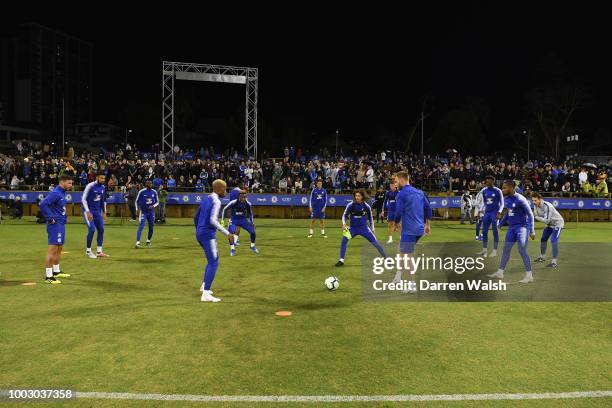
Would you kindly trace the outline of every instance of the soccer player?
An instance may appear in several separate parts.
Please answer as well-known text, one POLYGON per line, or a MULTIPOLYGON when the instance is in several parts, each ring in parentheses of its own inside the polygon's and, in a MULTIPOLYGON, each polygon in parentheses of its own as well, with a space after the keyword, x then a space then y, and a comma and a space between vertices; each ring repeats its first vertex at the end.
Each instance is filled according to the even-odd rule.
POLYGON ((86 255, 88 258, 95 259, 98 257, 108 257, 102 250, 104 235, 104 220, 106 220, 106 190, 104 185, 105 181, 105 174, 99 173, 95 181, 87 184, 82 196, 82 211, 88 230, 86 241, 86 255), (94 234, 97 229, 97 250, 95 255, 92 251, 91 246, 94 234))
POLYGON ((140 241, 142 232, 146 223, 148 223, 148 234, 146 244, 147 246, 151 246, 151 242, 155 221, 155 207, 157 207, 159 203, 157 191, 153 187, 153 183, 149 180, 145 182, 145 188, 140 190, 136 199, 136 204, 139 211, 139 218, 140 222, 137 231, 135 248, 141 248, 140 241))
POLYGON ((398 193, 398 187, 397 182, 394 178, 390 185, 390 191, 385 192, 383 204, 383 216, 387 215, 386 217, 388 224, 388 237, 387 244, 393 243, 393 233, 395 230, 395 223, 396 201, 396 197, 398 193))
MULTIPOLYGON (((396 174, 396 180, 400 188, 396 200, 395 224, 397 228, 401 224, 401 233, 399 251, 400 258, 406 257, 411 260, 412 258, 416 244, 423 235, 430 233, 430 221, 432 217, 432 210, 428 199, 424 192, 410 185, 409 175, 406 171, 401 171, 396 174)), ((411 275, 412 289, 405 290, 405 292, 416 292, 416 284, 414 281, 414 275, 409 269, 407 272, 411 275)), ((397 270, 393 282, 400 283, 402 279, 402 270, 397 270)))
MULTIPOLYGON (((244 183, 241 182, 237 187, 235 187, 230 191, 229 198, 230 201, 234 200, 238 200, 241 193, 247 191, 245 187, 244 183)), ((234 243, 236 246, 240 245, 239 242, 240 227, 236 227, 234 233, 234 243)))
POLYGON ((504 225, 507 220, 509 227, 506 234, 504 247, 498 271, 487 276, 495 278, 503 279, 504 275, 504 271, 509 260, 511 251, 515 243, 518 243, 518 251, 523 260, 526 272, 524 278, 518 282, 525 283, 533 282, 533 277, 530 260, 527 252, 528 238, 528 234, 531 239, 535 239, 534 224, 534 217, 527 199, 522 195, 516 192, 516 183, 512 180, 506 180, 502 186, 504 196, 504 203, 506 210, 503 218, 498 213, 498 218, 502 218, 500 225, 504 225))
POLYGON ((489 174, 485 179, 486 186, 481 191, 483 199, 484 208, 484 212, 482 224, 482 240, 483 250, 477 254, 485 257, 489 256, 493 257, 497 255, 497 251, 499 240, 499 235, 497 225, 498 220, 504 208, 504 199, 502 191, 497 187, 494 186, 495 178, 489 174), (493 231, 494 241, 493 251, 487 256, 488 244, 488 232, 491 227, 493 231))
POLYGON ((341 242, 340 255, 339 259, 335 266, 340 267, 344 265, 344 260, 349 240, 356 236, 361 235, 374 245, 381 255, 385 258, 387 257, 383 248, 377 240, 374 234, 375 227, 371 208, 366 202, 367 197, 364 190, 356 190, 353 194, 353 200, 346 207, 342 217, 342 226, 344 230, 343 238, 341 242), (350 227, 347 226, 347 217, 349 217, 350 223, 350 227))
POLYGON ((472 197, 468 189, 463 194, 461 200, 461 218, 460 223, 463 224, 465 223, 465 219, 468 218, 471 225, 473 224, 472 213, 472 197))
POLYGON ((325 229, 325 212, 327 201, 327 193, 325 189, 323 189, 323 183, 321 179, 317 179, 315 188, 311 192, 309 203, 310 218, 311 218, 309 233, 308 238, 313 238, 315 220, 320 219, 321 237, 326 238, 325 229))
POLYGON ((218 230, 226 236, 232 245, 234 242, 234 236, 219 223, 218 218, 221 204, 219 197, 224 197, 226 194, 226 182, 217 178, 212 184, 213 192, 203 200, 194 217, 194 221, 196 228, 196 239, 204 251, 207 261, 203 277, 201 301, 206 302, 218 302, 222 299, 213 296, 211 288, 212 283, 215 277, 218 266, 218 250, 216 238, 216 231, 218 230))
POLYGON ((561 231, 564 226, 564 219, 554 206, 552 203, 544 201, 539 193, 533 193, 531 197, 534 204, 534 216, 535 220, 542 222, 546 225, 542 234, 540 247, 541 253, 535 261, 536 262, 542 262, 546 261, 547 242, 550 237, 552 247, 552 261, 546 266, 553 268, 557 267, 558 251, 558 242, 561 231))
POLYGON ((482 190, 477 193, 477 194, 474 200, 474 215, 476 219, 476 240, 482 240, 481 228, 483 223, 484 207, 484 202, 482 190))
POLYGON ((58 186, 53 189, 39 204, 41 212, 46 219, 48 240, 48 249, 45 261, 45 283, 52 284, 59 284, 62 282, 56 278, 70 277, 70 274, 61 272, 60 265, 61 254, 65 240, 65 226, 67 219, 65 204, 66 204, 65 196, 67 191, 72 189, 73 183, 73 179, 67 175, 63 175, 59 177, 58 186))
MULTIPOLYGON (((231 214, 228 231, 233 234, 237 228, 244 228, 250 235, 250 249, 257 255, 259 252, 255 244, 256 234, 252 208, 252 204, 246 199, 246 193, 242 192, 237 200, 232 200, 223 208, 221 216, 222 220, 222 225, 225 226, 225 219, 226 211, 231 210, 231 214)), ((230 256, 235 256, 236 254, 235 244, 230 241, 230 256)))

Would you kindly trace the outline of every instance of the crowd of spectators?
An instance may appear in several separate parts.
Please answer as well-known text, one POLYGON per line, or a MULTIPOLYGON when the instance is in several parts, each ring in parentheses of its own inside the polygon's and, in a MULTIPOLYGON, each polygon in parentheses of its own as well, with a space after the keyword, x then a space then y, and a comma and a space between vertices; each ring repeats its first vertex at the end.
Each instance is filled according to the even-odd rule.
POLYGON ((146 153, 131 145, 116 147, 113 151, 77 152, 70 148, 63 157, 55 154, 47 146, 35 147, 22 141, 11 154, 0 155, 0 189, 29 190, 47 190, 56 184, 60 174, 71 174, 75 179, 76 189, 82 188, 100 172, 105 173, 109 191, 128 191, 143 184, 145 180, 152 180, 156 188, 163 185, 168 191, 208 191, 213 180, 218 178, 226 180, 229 186, 241 185, 253 192, 302 193, 309 191, 315 179, 322 178, 325 188, 338 192, 347 192, 357 188, 364 188, 371 191, 387 187, 392 173, 401 170, 409 170, 413 184, 429 192, 443 192, 459 194, 465 191, 476 191, 481 187, 486 175, 492 175, 499 181, 506 179, 516 180, 523 190, 536 190, 546 195, 607 197, 612 173, 612 159, 598 166, 581 162, 575 157, 560 162, 545 157, 534 160, 525 160, 515 155, 470 156, 453 151, 436 155, 424 155, 395 151, 380 151, 375 153, 355 152, 339 154, 331 154, 325 150, 314 154, 303 154, 300 149, 288 147, 276 159, 265 155, 257 161, 232 151, 218 153, 211 147, 193 151, 176 150, 170 155, 146 153))

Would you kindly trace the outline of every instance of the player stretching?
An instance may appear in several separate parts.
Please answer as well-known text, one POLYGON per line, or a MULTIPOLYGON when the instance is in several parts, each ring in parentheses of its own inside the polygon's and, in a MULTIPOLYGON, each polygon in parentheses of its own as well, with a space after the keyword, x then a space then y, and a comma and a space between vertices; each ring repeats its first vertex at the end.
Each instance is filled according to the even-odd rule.
POLYGON ((396 197, 398 193, 398 187, 397 182, 394 178, 390 185, 390 190, 385 193, 383 204, 383 217, 385 214, 388 224, 388 237, 387 244, 393 243, 393 233, 395 230, 395 224, 396 202, 396 197))
POLYGON ((148 223, 148 234, 146 244, 147 246, 151 246, 151 241, 153 234, 155 219, 155 208, 159 204, 157 192, 151 187, 153 186, 151 181, 145 181, 145 188, 141 189, 138 194, 136 200, 136 204, 139 211, 140 212, 139 217, 140 222, 137 231, 135 248, 141 248, 140 241, 142 232, 146 223, 148 223))
POLYGON ((477 194, 474 200, 474 216, 476 219, 476 240, 482 240, 482 235, 480 231, 483 223, 484 207, 484 202, 482 190, 477 193, 477 194))
MULTIPOLYGON (((525 277, 518 282, 523 283, 528 283, 533 281, 533 277, 530 260, 527 252, 528 238, 528 234, 531 239, 535 239, 534 224, 534 217, 528 202, 524 196, 516 192, 516 183, 512 180, 506 180, 502 186, 506 211, 500 223, 501 227, 507 220, 510 225, 506 234, 504 247, 498 271, 487 276, 502 279, 513 245, 518 242, 518 250, 523 260, 526 272, 525 277)), ((500 213, 497 217, 501 217, 500 213)))
MULTIPOLYGON (((413 255, 415 246, 423 234, 430 234, 430 221, 432 217, 432 210, 428 199, 424 192, 411 186, 409 182, 409 176, 407 172, 401 171, 396 174, 396 180, 400 188, 400 190, 396 198, 396 207, 395 220, 396 228, 401 223, 401 233, 399 251, 400 258, 408 257, 406 258, 411 259, 413 255)), ((414 273, 410 270, 407 271, 411 276, 410 282, 413 282, 405 292, 416 292, 416 284, 414 280, 414 273)), ((402 279, 402 270, 397 270, 393 282, 400 283, 402 279)))
POLYGON ((218 250, 216 238, 216 231, 218 230, 228 237, 230 244, 234 244, 234 236, 219 223, 218 218, 221 204, 219 198, 225 196, 226 192, 226 182, 217 178, 212 184, 213 192, 203 200, 194 217, 194 221, 196 228, 196 239, 204 251, 207 261, 203 277, 201 301, 206 302, 218 302, 222 299, 214 297, 211 288, 218 266, 218 250))
POLYGON ((66 175, 59 176, 59 185, 53 189, 39 204, 41 211, 47 222, 48 246, 48 251, 45 260, 45 282, 49 284, 57 284, 61 283, 56 277, 70 277, 70 274, 62 273, 60 269, 60 263, 61 255, 65 239, 65 226, 67 219, 65 206, 66 202, 65 197, 67 191, 72 189, 73 181, 71 177, 66 175))
POLYGON ((374 245, 381 255, 385 258, 387 257, 383 248, 377 240, 374 234, 374 222, 371 207, 365 202, 366 196, 364 190, 358 190, 353 193, 354 200, 349 203, 346 207, 342 217, 342 221, 344 232, 341 244, 340 253, 340 257, 335 266, 340 267, 344 265, 344 259, 349 240, 356 236, 361 235, 374 245), (350 227, 347 226, 347 215, 350 219, 350 227), (370 227, 367 226, 369 222, 370 227))
POLYGON ((106 220, 106 199, 105 195, 106 191, 104 186, 105 180, 105 175, 101 173, 97 175, 96 181, 90 183, 86 186, 82 196, 82 210, 84 218, 88 228, 86 243, 86 257, 93 259, 100 257, 107 257, 102 248, 104 236, 104 220, 106 220), (91 246, 94 234, 97 229, 97 250, 95 255, 92 251, 91 246))
POLYGON ((534 205, 534 215, 535 220, 545 223, 546 226, 543 231, 540 244, 541 254, 534 262, 543 262, 546 260, 547 242, 550 237, 552 248, 552 261, 546 266, 553 268, 557 267, 558 249, 558 242, 561 231, 564 226, 564 220, 561 215, 551 203, 544 201, 539 193, 533 193, 532 198, 534 205))
POLYGON ((316 187, 311 192, 309 203, 310 218, 311 218, 309 233, 308 238, 313 238, 315 220, 320 219, 321 237, 326 238, 325 229, 325 212, 327 201, 327 194, 326 190, 322 188, 323 183, 321 179, 316 180, 316 187))
MULTIPOLYGON (((242 192, 237 200, 232 200, 223 208, 221 217, 222 219, 222 225, 225 225, 225 215, 227 210, 231 210, 231 214, 228 231, 234 235, 236 228, 244 228, 250 235, 250 249, 257 255, 259 252, 255 245, 256 236, 254 220, 253 216, 252 205, 246 198, 246 193, 242 192)), ((230 256, 235 256, 236 254, 235 244, 230 241, 230 256)))
POLYGON ((483 250, 477 254, 485 257, 489 256, 493 257, 497 255, 497 249, 499 241, 499 235, 497 225, 498 219, 504 208, 504 199, 502 191, 498 188, 494 186, 494 177, 489 175, 485 177, 486 186, 481 191, 483 199, 484 211, 482 226, 482 240, 483 250), (493 231, 494 241, 493 251, 487 256, 488 234, 490 227, 493 231))

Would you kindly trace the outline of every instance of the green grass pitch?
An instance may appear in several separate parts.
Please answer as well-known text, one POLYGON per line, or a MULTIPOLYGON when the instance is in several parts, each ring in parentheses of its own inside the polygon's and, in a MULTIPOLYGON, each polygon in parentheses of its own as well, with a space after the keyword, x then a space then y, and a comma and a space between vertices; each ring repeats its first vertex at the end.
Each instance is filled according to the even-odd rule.
MULTIPOLYGON (((29 219, 0 225, 0 295, 0 388, 71 388, 81 391, 214 395, 368 395, 561 392, 612 389, 612 309, 609 303, 457 303, 363 302, 360 283, 360 245, 350 243, 345 268, 335 268, 341 235, 338 220, 328 220, 328 239, 306 237, 308 220, 256 220, 260 255, 250 253, 244 231, 237 257, 230 258, 227 244, 219 237, 220 266, 213 288, 223 302, 217 304, 201 303, 199 291, 205 259, 189 220, 168 220, 168 225, 156 227, 152 248, 133 249, 136 225, 111 221, 106 229, 105 250, 112 258, 91 260, 84 256, 85 225, 69 223, 62 269, 73 275, 60 285, 44 285, 42 281, 46 238, 44 227, 29 219), (338 276, 342 285, 336 293, 325 290, 323 280, 330 275, 338 276), (294 315, 284 318, 274 316, 277 310, 291 310, 294 315), (22 286, 22 282, 38 282, 33 286, 22 286)), ((337 403, 333 406, 514 406, 611 406, 611 398, 565 400, 405 403, 337 403)), ((76 400, 65 406, 128 407, 254 406, 317 406, 313 403, 298 404, 208 403, 100 400, 76 400)), ((563 242, 608 242, 612 234, 612 223, 572 224, 563 232, 563 242)), ((439 221, 434 223, 429 241, 473 241, 473 227, 439 221)), ((377 228, 378 239, 384 240, 386 228, 377 228)), ((44 407, 61 405, 41 402, 44 407)))

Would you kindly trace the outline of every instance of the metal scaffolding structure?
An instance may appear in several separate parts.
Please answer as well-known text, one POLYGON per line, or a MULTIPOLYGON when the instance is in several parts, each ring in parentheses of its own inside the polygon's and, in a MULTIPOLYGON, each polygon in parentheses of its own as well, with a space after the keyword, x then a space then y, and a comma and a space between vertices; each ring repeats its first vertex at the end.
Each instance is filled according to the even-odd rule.
POLYGON ((257 157, 257 112, 258 90, 258 68, 252 68, 190 63, 162 61, 162 136, 161 151, 170 151, 174 150, 174 90, 175 80, 184 80, 244 84, 246 89, 245 96, 245 150, 247 154, 257 157))

